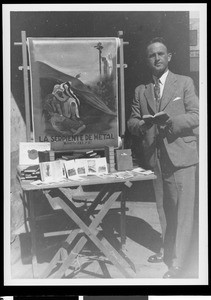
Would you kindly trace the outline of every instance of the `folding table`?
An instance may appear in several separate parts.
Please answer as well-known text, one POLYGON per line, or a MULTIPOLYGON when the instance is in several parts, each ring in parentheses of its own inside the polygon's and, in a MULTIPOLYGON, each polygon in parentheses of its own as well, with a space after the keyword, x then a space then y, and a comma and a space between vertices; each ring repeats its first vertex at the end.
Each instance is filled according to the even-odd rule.
POLYGON ((88 240, 91 240, 105 256, 119 271, 123 276, 128 278, 135 276, 135 267, 132 262, 123 251, 116 250, 103 235, 100 224, 117 199, 120 199, 121 207, 121 221, 122 243, 124 246, 125 240, 125 191, 132 186, 132 182, 136 181, 151 180, 156 178, 155 174, 145 175, 138 174, 133 177, 125 179, 113 178, 100 178, 96 176, 88 176, 82 181, 68 181, 57 183, 38 186, 32 184, 28 181, 22 181, 20 182, 23 193, 23 198, 28 208, 28 213, 32 244, 31 252, 32 254, 32 265, 34 278, 62 278, 77 256, 81 252, 88 240), (45 195, 52 207, 59 206, 70 218, 78 227, 68 232, 68 236, 64 242, 60 245, 59 249, 47 267, 42 274, 38 274, 37 269, 37 255, 36 232, 36 218, 35 214, 36 196, 36 191, 41 191, 45 195), (96 184, 101 189, 92 202, 82 214, 78 203, 73 200, 76 187, 83 188, 83 186, 95 186, 96 184), (52 196, 56 192, 56 196, 52 196))

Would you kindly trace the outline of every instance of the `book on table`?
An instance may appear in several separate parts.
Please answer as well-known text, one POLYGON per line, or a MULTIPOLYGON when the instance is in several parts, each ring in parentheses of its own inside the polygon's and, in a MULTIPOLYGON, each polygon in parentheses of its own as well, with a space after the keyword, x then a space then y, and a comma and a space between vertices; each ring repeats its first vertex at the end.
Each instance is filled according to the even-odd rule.
POLYGON ((86 167, 84 163, 84 159, 76 159, 78 160, 74 160, 64 161, 64 164, 68 180, 69 179, 73 179, 78 176, 84 174, 82 175, 87 175, 86 167), (75 162, 77 161, 78 163, 75 162))
POLYGON ((43 162, 39 164, 40 166, 41 180, 45 182, 57 182, 66 179, 66 174, 64 165, 62 161, 61 160, 57 160, 55 161, 47 162, 43 162))
POLYGON ((67 161, 62 162, 64 163, 64 164, 67 176, 69 179, 73 179, 78 176, 96 175, 100 174, 104 174, 108 173, 106 158, 102 157, 103 158, 85 158, 67 161))

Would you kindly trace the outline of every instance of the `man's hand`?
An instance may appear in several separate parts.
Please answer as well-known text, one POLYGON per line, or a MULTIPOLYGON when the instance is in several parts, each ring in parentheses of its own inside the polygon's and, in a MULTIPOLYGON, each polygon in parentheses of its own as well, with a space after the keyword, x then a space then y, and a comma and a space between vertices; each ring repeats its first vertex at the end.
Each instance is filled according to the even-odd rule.
POLYGON ((145 131, 150 129, 154 124, 152 121, 148 120, 143 122, 145 123, 142 125, 142 127, 145 131))
POLYGON ((165 126, 169 133, 172 133, 173 132, 172 123, 172 119, 170 116, 169 118, 166 122, 166 125, 165 126))
POLYGON ((146 130, 150 129, 153 125, 154 124, 154 120, 152 115, 143 115, 142 120, 143 118, 144 123, 143 125, 146 130))
POLYGON ((164 126, 168 125, 168 120, 170 119, 166 120, 157 120, 156 119, 155 124, 159 126, 164 126))
POLYGON ((163 126, 167 124, 166 122, 169 120, 169 116, 166 112, 162 111, 160 113, 159 111, 156 115, 155 113, 154 120, 154 122, 156 125, 163 126))
POLYGON ((167 129, 167 132, 172 133, 172 120, 170 116, 167 121, 166 119, 166 122, 162 124, 163 123, 159 124, 158 125, 161 130, 165 130, 166 131, 167 129))
POLYGON ((153 122, 154 117, 151 115, 143 115, 142 119, 144 120, 146 124, 153 124, 154 120, 153 122))

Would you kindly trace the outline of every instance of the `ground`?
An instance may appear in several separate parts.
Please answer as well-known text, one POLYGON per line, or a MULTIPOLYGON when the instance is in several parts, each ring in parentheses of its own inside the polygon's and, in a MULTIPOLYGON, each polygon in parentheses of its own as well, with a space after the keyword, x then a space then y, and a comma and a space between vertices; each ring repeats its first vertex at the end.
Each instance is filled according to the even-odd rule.
MULTIPOLYGON (((152 264, 147 261, 148 257, 158 250, 160 242, 160 226, 155 202, 135 202, 127 201, 126 224, 126 233, 127 237, 124 252, 135 266, 136 271, 135 273, 125 266, 127 271, 135 278, 162 278, 163 274, 167 271, 167 266, 163 263, 152 264)), ((86 246, 74 262, 70 269, 65 274, 66 278, 122 278, 123 276, 95 247, 91 242, 87 242, 86 246)), ((11 271, 13 279, 33 278, 32 272, 30 246, 30 233, 26 233, 23 224, 15 233, 15 237, 11 244, 11 271)), ((115 203, 115 207, 111 211, 105 218, 102 227, 103 227, 107 238, 116 249, 121 250, 120 245, 120 224, 119 203, 115 203)), ((50 260, 57 246, 63 237, 44 238, 40 242, 40 250, 38 254, 38 274, 41 274, 50 260)), ((186 277, 197 278, 196 250, 191 255, 192 259, 186 277)), ((64 218, 57 218, 53 225, 61 227, 61 222, 64 222, 64 218)))

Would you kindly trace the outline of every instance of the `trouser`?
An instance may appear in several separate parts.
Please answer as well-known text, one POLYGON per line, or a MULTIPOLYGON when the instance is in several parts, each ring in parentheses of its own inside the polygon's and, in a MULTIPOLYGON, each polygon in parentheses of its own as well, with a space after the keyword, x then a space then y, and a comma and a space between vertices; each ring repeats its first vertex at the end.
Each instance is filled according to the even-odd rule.
POLYGON ((153 185, 155 193, 156 205, 159 219, 161 228, 161 233, 163 242, 161 248, 161 252, 163 252, 164 244, 164 240, 166 229, 166 218, 163 205, 163 181, 161 169, 159 160, 157 160, 157 162, 154 168, 154 172, 157 178, 154 180, 153 181, 153 185))
POLYGON ((193 230, 194 213, 195 195, 195 178, 196 166, 189 166, 191 167, 182 168, 178 169, 173 172, 169 173, 163 173, 163 207, 166 219, 166 229, 164 239, 164 259, 167 264, 170 265, 182 267, 189 249, 190 245, 191 238, 193 230))
POLYGON ((168 266, 169 265, 182 266, 189 247, 193 228, 194 209, 195 199, 195 181, 196 165, 183 168, 175 168, 169 165, 168 167, 163 165, 163 161, 158 159, 154 171, 157 178, 154 182, 154 186, 157 209, 162 232, 164 253, 164 260, 168 266))

